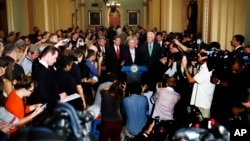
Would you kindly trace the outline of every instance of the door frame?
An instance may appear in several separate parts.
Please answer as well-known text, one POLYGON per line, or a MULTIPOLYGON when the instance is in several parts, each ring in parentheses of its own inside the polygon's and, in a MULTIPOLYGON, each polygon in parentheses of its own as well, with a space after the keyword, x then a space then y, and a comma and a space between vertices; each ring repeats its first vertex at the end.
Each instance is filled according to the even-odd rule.
MULTIPOLYGON (((120 15, 120 27, 123 27, 124 21, 124 20, 123 16, 124 18, 123 14, 124 16, 123 11, 120 7, 118 8, 117 9, 117 10, 120 15)), ((106 16, 107 22, 105 26, 108 27, 110 26, 110 22, 109 15, 111 13, 111 9, 109 8, 108 8, 106 16)))

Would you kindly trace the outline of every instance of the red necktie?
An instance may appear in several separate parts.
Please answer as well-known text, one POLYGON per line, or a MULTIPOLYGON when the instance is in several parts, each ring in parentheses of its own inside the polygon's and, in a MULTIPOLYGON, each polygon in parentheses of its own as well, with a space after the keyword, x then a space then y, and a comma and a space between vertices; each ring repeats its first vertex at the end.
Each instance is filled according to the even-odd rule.
POLYGON ((120 58, 120 54, 119 47, 116 47, 116 55, 118 59, 120 58))

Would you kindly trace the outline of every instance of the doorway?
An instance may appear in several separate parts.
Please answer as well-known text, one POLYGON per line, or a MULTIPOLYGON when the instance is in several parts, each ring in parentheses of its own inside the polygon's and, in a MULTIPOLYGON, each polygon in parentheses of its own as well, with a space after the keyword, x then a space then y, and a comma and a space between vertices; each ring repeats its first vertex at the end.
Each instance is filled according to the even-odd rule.
POLYGON ((0 0, 0 32, 1 30, 6 34, 4 35, 8 35, 8 28, 7 17, 7 13, 6 0, 0 0))
POLYGON ((121 26, 121 22, 120 17, 121 19, 120 13, 117 9, 115 12, 111 12, 110 10, 109 17, 109 26, 112 27, 117 27, 118 25, 121 26))

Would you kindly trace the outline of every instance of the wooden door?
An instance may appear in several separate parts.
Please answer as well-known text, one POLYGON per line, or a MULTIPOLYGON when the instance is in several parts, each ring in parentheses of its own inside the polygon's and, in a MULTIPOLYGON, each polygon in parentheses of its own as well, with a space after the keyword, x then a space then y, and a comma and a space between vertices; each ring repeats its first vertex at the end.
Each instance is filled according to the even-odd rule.
POLYGON ((4 31, 6 37, 8 34, 8 28, 7 17, 7 13, 6 0, 0 0, 0 32, 1 30, 4 31))
POLYGON ((109 23, 110 27, 112 26, 113 27, 117 27, 118 24, 120 26, 121 25, 120 21, 121 23, 120 18, 120 13, 117 11, 113 12, 115 13, 110 12, 109 17, 110 25, 109 23))

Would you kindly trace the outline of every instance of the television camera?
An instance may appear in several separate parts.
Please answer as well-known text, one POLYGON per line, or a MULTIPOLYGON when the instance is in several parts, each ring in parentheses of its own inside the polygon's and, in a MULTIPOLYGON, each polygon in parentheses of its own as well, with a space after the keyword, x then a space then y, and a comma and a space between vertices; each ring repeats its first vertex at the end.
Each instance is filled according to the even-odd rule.
POLYGON ((68 140, 75 141, 89 141, 94 140, 94 138, 91 131, 92 131, 92 121, 98 116, 99 112, 99 107, 94 105, 95 106, 92 106, 87 110, 83 112, 81 111, 76 111, 70 104, 61 102, 58 102, 53 114, 44 120, 42 125, 31 127, 26 127, 19 129, 19 130, 16 135, 16 141, 31 140, 33 141, 38 140, 47 140, 68 141, 68 140))

